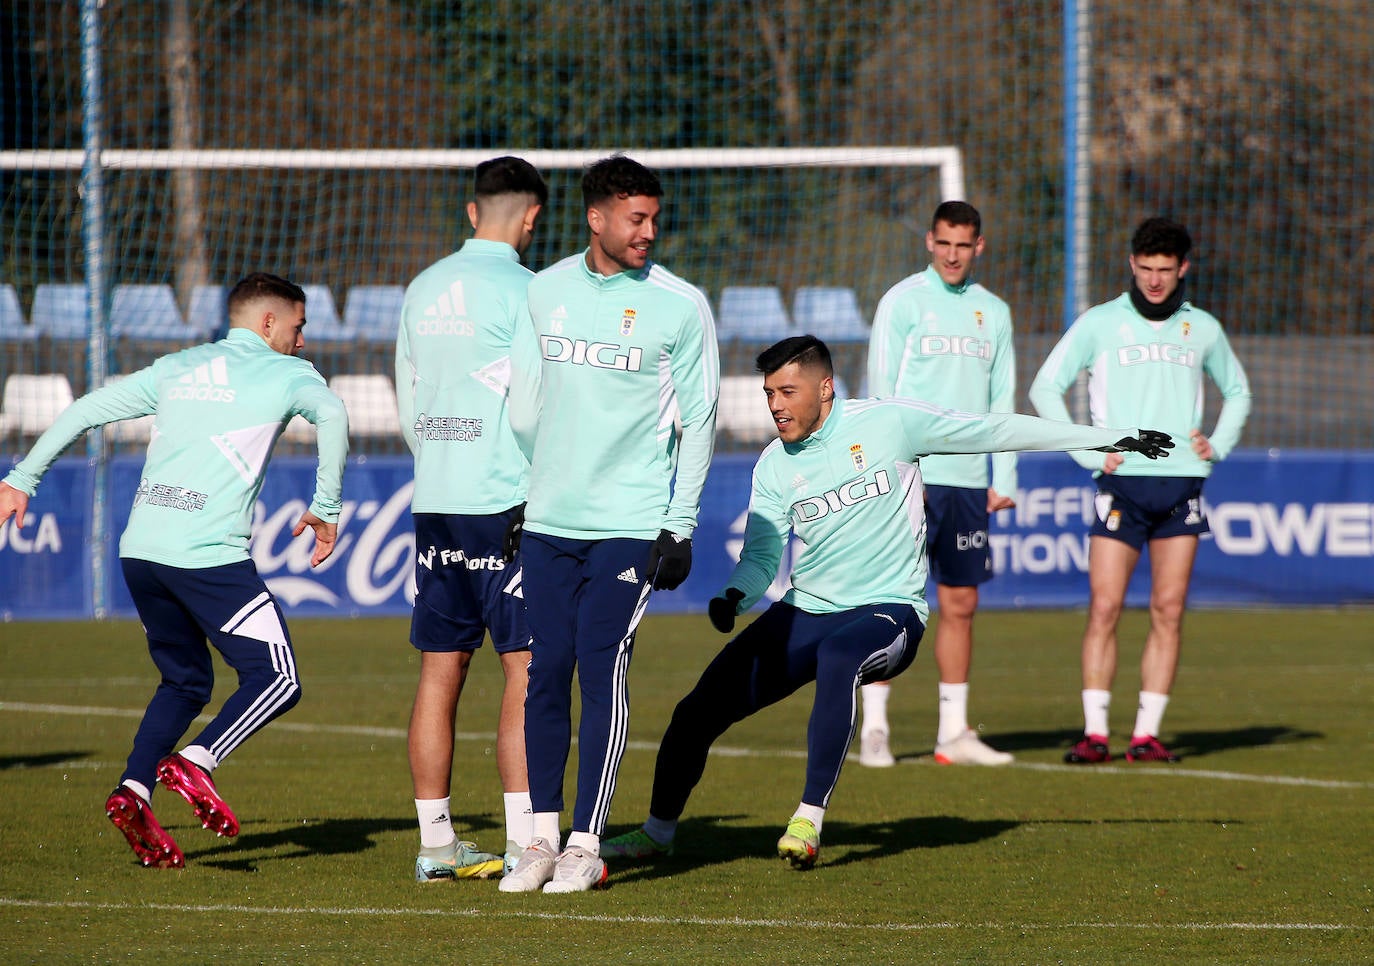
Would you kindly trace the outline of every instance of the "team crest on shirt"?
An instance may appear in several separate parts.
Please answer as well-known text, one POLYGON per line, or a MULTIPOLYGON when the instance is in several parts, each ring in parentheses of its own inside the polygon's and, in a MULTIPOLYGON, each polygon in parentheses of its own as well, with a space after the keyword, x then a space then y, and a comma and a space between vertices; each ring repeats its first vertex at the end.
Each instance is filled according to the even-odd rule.
POLYGON ((850 446, 850 452, 855 469, 861 472, 866 469, 866 460, 860 444, 857 443, 850 446))
POLYGON ((623 310, 620 325, 620 336, 627 337, 632 334, 637 312, 632 308, 627 308, 623 310))
POLYGON ((974 314, 976 324, 980 329, 984 323, 984 314, 980 311, 975 311, 974 314))
POLYGON ((1185 320, 1181 324, 1182 336, 1185 338, 1189 338, 1191 326, 1190 322, 1185 320))

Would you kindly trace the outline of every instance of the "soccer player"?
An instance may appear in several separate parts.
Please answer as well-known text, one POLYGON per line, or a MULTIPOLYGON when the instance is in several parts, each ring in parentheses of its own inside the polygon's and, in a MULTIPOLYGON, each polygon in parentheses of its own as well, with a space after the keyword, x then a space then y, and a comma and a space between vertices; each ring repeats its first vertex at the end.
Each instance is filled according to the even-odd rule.
POLYGON ((68 407, 0 485, 0 523, 14 513, 22 526, 28 502, 48 468, 68 445, 91 427, 151 414, 156 416, 141 479, 119 549, 124 577, 147 635, 150 656, 162 677, 141 721, 120 783, 106 800, 106 812, 146 867, 183 867, 184 854, 154 816, 149 799, 158 780, 187 801, 205 827, 223 836, 237 835, 240 822, 218 792, 211 773, 244 741, 299 702, 300 690, 292 645, 280 608, 257 573, 248 551, 254 508, 276 439, 297 413, 318 427, 319 464, 313 501, 294 526, 293 535, 314 531, 313 567, 325 562, 335 547, 348 433, 345 409, 312 365, 298 356, 304 346, 305 294, 299 286, 274 275, 254 272, 237 283, 226 297, 231 329, 223 340, 170 354, 121 381, 93 391, 68 407), (207 638, 238 676, 238 688, 204 729, 177 754, 171 751, 212 697, 213 669, 207 638))
POLYGON ((1165 453, 1166 436, 1148 431, 1095 429, 1015 414, 959 412, 912 399, 842 400, 835 398, 831 357, 823 341, 809 335, 787 338, 759 354, 764 391, 779 437, 766 447, 755 466, 743 550, 722 594, 709 603, 709 619, 723 634, 732 631, 736 618, 762 596, 775 577, 790 531, 802 546, 787 593, 723 648, 674 712, 657 755, 649 818, 642 828, 605 841, 606 854, 638 858, 668 854, 687 799, 703 773, 709 748, 729 727, 814 681, 816 686, 807 734, 807 763, 802 798, 778 843, 778 854, 797 868, 810 868, 817 859, 823 819, 855 730, 855 690, 866 681, 891 679, 912 663, 927 617, 925 539, 919 459, 927 454, 993 452, 1015 449, 1130 448, 1153 458, 1165 453))
POLYGON ((533 277, 528 294, 531 322, 515 342, 511 419, 532 460, 521 547, 528 618, 533 640, 526 705, 526 743, 535 838, 500 884, 501 891, 574 892, 598 887, 608 876, 598 850, 627 736, 628 698, 626 679, 635 633, 652 589, 674 590, 689 574, 700 496, 712 454, 719 381, 719 360, 713 318, 703 293, 652 260, 663 190, 655 172, 620 154, 589 165, 582 180, 590 245, 533 277), (581 693, 576 795, 567 846, 559 850, 564 775, 571 743, 571 686, 575 668, 581 693))
MULTIPOLYGON (((1015 361, 1008 304, 971 279, 974 264, 985 248, 979 211, 964 201, 946 201, 936 208, 925 243, 932 260, 928 268, 897 283, 884 295, 875 313, 868 363, 868 385, 871 396, 917 398, 974 414, 1015 411, 1015 361)), ((921 460, 930 568, 936 584, 939 617, 935 629, 934 651, 938 674, 938 726, 934 756, 939 764, 1007 765, 1014 756, 987 746, 968 725, 967 712, 974 620, 981 584, 993 576, 988 536, 990 514, 1013 506, 1017 482, 1015 453, 993 453, 991 480, 986 454, 929 455, 921 460)), ((872 768, 895 764, 889 745, 888 682, 864 684, 859 762, 872 768)))
POLYGON ((527 315, 526 290, 533 273, 520 264, 548 195, 543 177, 523 158, 501 157, 482 162, 475 170, 474 199, 466 208, 476 234, 459 249, 420 273, 407 288, 397 340, 396 387, 402 433, 415 458, 415 484, 412 506, 417 546, 416 589, 410 640, 421 653, 421 669, 409 727, 408 752, 421 840, 414 873, 419 883, 488 876, 503 871, 503 859, 456 837, 451 820, 450 797, 457 707, 472 657, 489 631, 505 679, 497 735, 497 766, 504 793, 507 868, 533 837, 525 758, 523 706, 530 649, 518 561, 503 561, 503 541, 525 498, 528 464, 511 431, 506 411, 512 334, 527 315))
POLYGON ((1157 737, 1179 662, 1182 619, 1200 534, 1209 531, 1201 500, 1203 484, 1214 462, 1224 458, 1238 441, 1251 404, 1248 380, 1217 319, 1184 300, 1191 237, 1182 225, 1157 216, 1141 223, 1131 239, 1131 289, 1112 301, 1091 308, 1076 320, 1044 362, 1030 389, 1030 400, 1043 416, 1064 421, 1070 417, 1062 395, 1084 368, 1089 372, 1090 415, 1095 426, 1141 419, 1191 443, 1165 468, 1128 454, 1074 454, 1075 461, 1094 472, 1097 481, 1096 512, 1089 542, 1090 605, 1081 655, 1085 736, 1064 756, 1067 762, 1089 764, 1109 761, 1108 712, 1118 653, 1117 629, 1129 580, 1144 546, 1149 545, 1151 578, 1150 628, 1143 648, 1138 712, 1126 753, 1127 761, 1178 761, 1157 737), (1224 402, 1211 436, 1201 433, 1204 372, 1220 389, 1224 402))

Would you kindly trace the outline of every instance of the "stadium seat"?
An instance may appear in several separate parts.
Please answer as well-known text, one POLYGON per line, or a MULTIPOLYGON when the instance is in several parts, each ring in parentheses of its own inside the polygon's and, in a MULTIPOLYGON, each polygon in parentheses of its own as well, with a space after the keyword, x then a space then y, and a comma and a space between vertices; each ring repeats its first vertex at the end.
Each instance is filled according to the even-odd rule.
POLYGON ((344 322, 345 328, 358 332, 366 341, 375 342, 395 343, 405 292, 405 286, 355 286, 349 289, 345 303, 344 322))
POLYGON ((754 375, 727 375, 721 377, 716 427, 717 433, 724 433, 739 442, 759 444, 765 443, 776 437, 776 430, 763 390, 763 376, 754 375))
POLYGON ((317 437, 317 431, 314 425, 300 415, 295 415, 288 423, 281 438, 287 442, 300 443, 313 443, 317 437))
POLYGON ((724 341, 738 339, 763 342, 774 342, 794 333, 780 291, 773 286, 727 286, 722 291, 716 320, 718 339, 724 341))
POLYGON ((855 290, 845 287, 799 287, 794 295, 792 317, 798 334, 812 334, 825 341, 844 341, 867 340, 869 336, 868 324, 860 311, 855 290))
POLYGON ((348 413, 350 436, 399 437, 400 425, 395 393, 390 378, 379 374, 334 375, 329 381, 329 386, 342 400, 348 413))
POLYGON ((0 285, 0 341, 32 341, 36 336, 34 329, 26 323, 17 293, 11 284, 0 285))
POLYGON ((87 297, 85 285, 75 284, 41 284, 36 287, 30 315, 36 334, 58 339, 87 339, 87 297))
POLYGON ((197 338, 221 338, 227 329, 228 323, 226 302, 228 290, 225 286, 215 285, 200 285, 193 288, 188 313, 188 324, 197 338))
POLYGON ((154 340, 187 340, 193 335, 183 321, 170 285, 151 284, 115 285, 112 297, 110 316, 110 332, 117 337, 154 340))
POLYGON ((61 412, 73 403, 74 399, 70 383, 64 374, 12 374, 6 380, 0 402, 0 434, 15 432, 28 436, 36 436, 46 430, 61 412))
MULTIPOLYGON (((152 414, 107 424, 105 428, 108 437, 112 442, 131 443, 148 443, 151 437, 151 431, 156 418, 152 414)), ((127 378, 127 374, 115 374, 107 377, 105 384, 111 385, 127 378)))
POLYGON ((305 337, 307 344, 311 341, 351 341, 358 337, 358 332, 345 326, 339 316, 334 298, 328 285, 302 285, 302 289, 306 292, 306 320, 305 337))

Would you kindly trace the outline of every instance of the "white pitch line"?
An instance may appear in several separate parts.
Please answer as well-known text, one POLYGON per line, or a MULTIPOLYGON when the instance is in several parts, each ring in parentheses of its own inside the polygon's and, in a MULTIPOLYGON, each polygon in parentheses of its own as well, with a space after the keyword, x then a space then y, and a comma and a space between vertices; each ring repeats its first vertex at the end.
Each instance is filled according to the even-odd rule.
POLYGON ((975 930, 1057 931, 1073 929, 1228 931, 1234 930, 1268 932, 1305 931, 1370 931, 1374 926, 1360 924, 1236 922, 1222 923, 1181 923, 1077 922, 1053 924, 984 922, 980 923, 937 922, 927 923, 829 921, 786 919, 754 919, 739 917, 680 917, 596 914, 490 909, 475 910, 356 907, 262 907, 233 904, 141 904, 0 899, 0 907, 11 907, 108 911, 150 910, 162 912, 201 914, 315 915, 337 917, 434 917, 474 919, 506 918, 581 922, 599 924, 798 929, 893 932, 975 930))
POLYGON ((1202 769, 1163 768, 1134 766, 1127 767, 1096 765, 1088 767, 1081 765, 1041 763, 1016 763, 1013 767, 1039 771, 1086 774, 1127 774, 1169 778, 1210 778, 1226 781, 1256 782, 1266 784, 1339 789, 1365 789, 1374 788, 1374 782, 1364 782, 1341 780, 1328 780, 1276 775, 1257 775, 1202 769))
MULTIPOLYGON (((1374 782, 1320 779, 1278 775, 1259 775, 1206 769, 1100 765, 1090 766, 1044 763, 1018 762, 1006 767, 1015 769, 1078 774, 1128 774, 1134 776, 1216 780, 1299 787, 1334 789, 1374 789, 1374 782)), ((0 711, 133 718, 142 718, 143 711, 131 709, 0 701, 0 711)), ((366 726, 318 724, 277 721, 271 724, 274 729, 308 733, 352 735, 405 739, 406 729, 366 726)), ((717 745, 709 752, 713 756, 805 759, 807 751, 796 749, 756 749, 717 745)), ((455 735, 455 740, 493 742, 497 736, 489 732, 460 732, 455 735)), ((632 741, 627 743, 627 749, 656 752, 659 746, 655 742, 632 741)), ((917 760, 899 759, 901 765, 930 765, 933 759, 923 757, 917 760)), ((202 715, 196 721, 210 721, 210 716, 202 715)))

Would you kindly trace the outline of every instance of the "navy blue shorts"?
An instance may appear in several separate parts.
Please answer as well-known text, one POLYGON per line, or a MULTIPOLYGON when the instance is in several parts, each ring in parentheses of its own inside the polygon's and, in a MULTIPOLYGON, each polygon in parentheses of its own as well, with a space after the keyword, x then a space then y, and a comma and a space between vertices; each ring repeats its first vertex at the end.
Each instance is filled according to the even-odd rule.
POLYGON ((1210 530, 1201 501, 1203 478, 1185 477, 1118 476, 1113 474, 1101 474, 1096 481, 1098 490, 1095 500, 1096 517, 1090 533, 1095 536, 1103 536, 1122 541, 1138 550, 1151 540, 1184 535, 1200 535, 1210 530))
POLYGON ((928 484, 925 488, 925 500, 927 527, 927 549, 932 577, 938 584, 960 587, 980 585, 993 577, 992 561, 988 540, 989 516, 987 509, 987 489, 928 484))
POLYGON ((472 651, 480 647, 489 630, 496 652, 505 653, 528 649, 530 641, 524 603, 520 557, 508 564, 502 560, 503 541, 514 511, 485 515, 413 513, 416 538, 416 597, 412 616, 411 643, 420 651, 439 652, 472 651))
POLYGON ((147 636, 149 652, 161 678, 138 729, 123 777, 154 788, 157 763, 171 751, 212 698, 214 671, 208 640, 237 674, 238 686, 214 717, 190 743, 204 747, 221 763, 244 741, 299 702, 301 691, 292 644, 280 609, 250 560, 206 568, 179 568, 135 558, 121 558, 124 576, 147 636))
POLYGON ((206 568, 179 568, 136 558, 120 558, 127 585, 148 639, 170 645, 184 645, 203 649, 207 637, 224 655, 231 667, 239 668, 235 655, 248 637, 252 654, 247 660, 257 660, 258 645, 263 643, 291 650, 291 642, 282 613, 250 560, 206 568))

